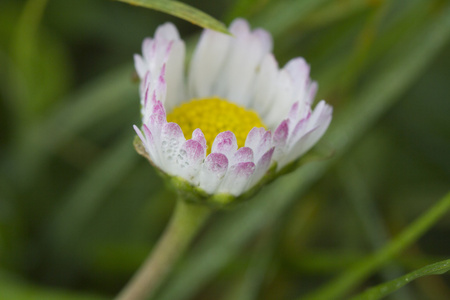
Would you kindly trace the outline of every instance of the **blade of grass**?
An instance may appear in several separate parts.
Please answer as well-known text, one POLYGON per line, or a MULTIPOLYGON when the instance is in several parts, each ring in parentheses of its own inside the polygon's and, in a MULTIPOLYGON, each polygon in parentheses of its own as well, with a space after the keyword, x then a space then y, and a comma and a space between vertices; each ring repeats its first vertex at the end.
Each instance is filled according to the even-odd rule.
POLYGON ((17 181, 25 185, 30 184, 37 173, 45 163, 47 158, 55 151, 55 149, 71 139, 75 135, 81 131, 100 122, 104 118, 113 115, 129 106, 129 99, 137 97, 137 85, 131 84, 132 65, 126 65, 108 73, 108 74, 89 84, 74 94, 61 101, 61 107, 58 108, 47 117, 43 119, 43 122, 27 129, 26 134, 21 139, 16 141, 15 147, 12 152, 17 163, 14 170, 17 174, 17 181))
MULTIPOLYGON (((372 196, 372 192, 368 186, 366 181, 362 173, 353 162, 349 159, 342 161, 338 170, 338 175, 350 206, 354 208, 356 214, 360 222, 363 237, 367 240, 369 244, 374 251, 380 248, 388 242, 388 233, 386 224, 384 222, 376 204, 372 196)), ((381 275, 383 281, 387 281, 400 276, 404 273, 398 263, 391 263, 380 271, 381 275)), ((410 289, 404 289, 397 295, 399 299, 411 299, 412 297, 410 289)))
POLYGON ((356 0, 351 0, 349 1, 341 2, 331 1, 328 5, 324 5, 318 10, 308 15, 304 20, 300 20, 299 23, 304 28, 310 29, 318 27, 325 26, 334 22, 347 18, 352 15, 379 5, 383 2, 375 2, 356 0))
POLYGON ((399 254, 402 250, 409 246, 428 230, 434 224, 445 214, 450 210, 450 192, 432 207, 423 215, 402 232, 398 237, 379 251, 357 264, 352 268, 316 292, 301 298, 310 300, 317 299, 341 299, 351 289, 366 279, 371 273, 379 268, 390 259, 394 256, 399 254))
POLYGON ((71 252, 60 251, 60 247, 67 247, 76 243, 84 227, 106 199, 107 193, 112 191, 114 186, 130 171, 134 163, 138 161, 139 157, 135 152, 132 146, 132 131, 125 135, 109 152, 103 155, 96 164, 91 167, 88 174, 81 179, 72 189, 68 191, 67 196, 63 198, 60 208, 56 210, 56 214, 51 218, 49 223, 44 231, 53 244, 57 243, 59 247, 56 247, 60 253, 69 253, 71 252))
POLYGON ((236 280, 236 286, 228 292, 222 300, 254 300, 259 298, 260 291, 266 277, 266 273, 274 256, 275 249, 279 243, 281 224, 279 221, 275 226, 271 226, 265 229, 260 239, 252 250, 253 254, 250 258, 249 264, 245 273, 240 279, 236 280))
POLYGON ((207 14, 199 10, 184 3, 176 1, 166 0, 118 0, 116 1, 127 3, 132 5, 139 6, 156 10, 172 15, 190 22, 204 28, 215 30, 226 34, 230 34, 224 24, 207 14))
POLYGON ((54 289, 56 290, 41 287, 29 284, 20 279, 0 271, 0 299, 17 300, 27 300, 31 299, 36 300, 102 300, 107 298, 85 293, 73 293, 59 289, 54 289))
POLYGON ((259 12, 269 4, 273 0, 235 0, 234 4, 230 10, 223 19, 228 23, 235 19, 235 18, 242 17, 248 18, 259 12))
MULTIPOLYGON (((22 69, 29 69, 32 64, 31 62, 33 58, 33 53, 35 53, 36 43, 36 34, 46 6, 47 4, 47 0, 28 0, 25 4, 17 25, 16 24, 14 39, 11 45, 11 55, 14 59, 15 63, 22 69)), ((20 121, 16 123, 21 127, 32 119, 33 112, 27 104, 27 90, 24 91, 22 85, 22 89, 17 91, 18 95, 16 103, 16 111, 20 121)))
POLYGON ((266 6, 264 10, 253 18, 251 23, 255 26, 261 26, 270 31, 272 35, 277 36, 287 30, 293 25, 297 23, 300 19, 321 5, 330 0, 314 0, 292 1, 283 0, 281 1, 274 1, 270 4, 266 6))
POLYGON ((435 263, 409 273, 403 276, 396 279, 371 288, 360 294, 352 298, 352 300, 373 300, 380 299, 399 289, 409 283, 416 279, 424 276, 435 275, 440 275, 445 273, 450 270, 450 259, 435 263))
POLYGON ((245 241, 261 228, 262 224, 267 224, 280 216, 290 205, 295 200, 320 178, 337 159, 341 155, 346 151, 397 101, 399 96, 413 83, 448 40, 450 32, 450 9, 448 5, 441 15, 430 21, 425 28, 406 43, 401 44, 390 52, 391 56, 381 71, 373 76, 372 80, 348 104, 346 108, 337 113, 322 143, 333 145, 337 154, 335 158, 327 161, 311 163, 288 175, 267 187, 265 191, 247 205, 235 211, 222 221, 212 225, 210 230, 191 253, 187 255, 177 274, 168 283, 158 299, 163 300, 180 299, 186 299, 190 297, 228 262, 241 248, 245 241))

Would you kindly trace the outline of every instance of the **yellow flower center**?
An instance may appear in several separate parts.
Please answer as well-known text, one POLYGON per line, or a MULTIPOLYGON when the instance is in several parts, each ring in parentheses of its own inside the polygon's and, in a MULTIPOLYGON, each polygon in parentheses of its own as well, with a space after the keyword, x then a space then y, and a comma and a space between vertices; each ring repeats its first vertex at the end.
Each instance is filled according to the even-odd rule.
POLYGON ((210 153, 212 144, 216 136, 221 132, 229 130, 233 132, 237 139, 238 147, 243 147, 247 136, 250 130, 255 127, 262 127, 266 128, 256 112, 237 105, 217 97, 211 97, 213 98, 193 99, 173 109, 171 113, 167 115, 167 120, 178 124, 181 128, 186 139, 191 138, 192 133, 195 129, 200 128, 204 134, 207 144, 207 153, 210 153))

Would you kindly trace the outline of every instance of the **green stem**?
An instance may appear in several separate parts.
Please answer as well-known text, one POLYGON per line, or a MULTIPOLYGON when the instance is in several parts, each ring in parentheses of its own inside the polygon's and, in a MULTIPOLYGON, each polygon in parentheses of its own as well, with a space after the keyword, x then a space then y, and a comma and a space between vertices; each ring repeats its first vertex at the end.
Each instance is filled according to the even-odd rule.
POLYGON ((175 211, 167 228, 155 248, 129 282, 116 298, 116 300, 134 300, 147 299, 152 295, 168 274, 177 260, 183 253, 211 213, 212 211, 209 207, 187 203, 181 199, 178 199, 175 211))

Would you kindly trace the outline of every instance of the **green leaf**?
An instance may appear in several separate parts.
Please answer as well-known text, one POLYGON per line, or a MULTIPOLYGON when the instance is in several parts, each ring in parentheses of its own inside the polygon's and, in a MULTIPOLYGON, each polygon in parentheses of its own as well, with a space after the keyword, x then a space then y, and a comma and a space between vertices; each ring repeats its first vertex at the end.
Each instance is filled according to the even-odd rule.
POLYGON ((371 288, 360 294, 352 298, 352 300, 373 300, 380 299, 385 296, 395 291, 414 280, 421 277, 431 275, 438 275, 446 273, 450 270, 450 259, 435 263, 409 273, 403 276, 396 279, 379 285, 375 287, 371 288))
POLYGON ((130 79, 132 72, 132 66, 127 64, 126 66, 118 68, 92 81, 81 88, 61 101, 64 104, 59 107, 38 124, 28 129, 26 133, 14 146, 13 152, 18 165, 16 166, 17 178, 26 184, 30 183, 45 163, 50 154, 58 147, 70 140, 78 133, 111 116, 122 110, 129 108, 129 102, 133 97, 137 97, 137 85, 133 84, 130 79), (52 131, 52 135, 47 133, 52 131))
POLYGON ((317 8, 325 2, 328 2, 325 0, 314 0, 292 1, 285 0, 281 1, 274 1, 269 5, 259 14, 252 18, 252 24, 262 27, 270 31, 272 35, 277 36, 290 28, 309 13, 317 8))
POLYGON ((68 191, 67 196, 61 199, 61 204, 47 226, 46 233, 50 236, 52 241, 59 244, 59 250, 63 247, 72 247, 73 242, 78 240, 84 227, 100 208, 113 188, 132 168, 138 160, 139 156, 135 152, 132 147, 132 133, 128 133, 100 157, 96 163, 92 165, 87 174, 81 178, 79 182, 75 184, 73 189, 68 191))
POLYGON ((182 2, 166 0, 116 0, 118 1, 126 3, 133 5, 140 6, 160 11, 180 18, 202 27, 209 29, 215 30, 226 34, 230 34, 225 25, 219 21, 207 14, 182 2))
POLYGON ((6 273, 0 270, 0 299, 21 300, 92 300, 104 300, 105 298, 97 295, 85 293, 74 293, 60 289, 53 289, 45 288, 28 283, 17 277, 6 273))
POLYGON ((443 216, 450 208, 450 192, 400 234, 397 238, 377 252, 348 270, 335 279, 330 281, 325 287, 321 288, 316 292, 301 298, 310 300, 315 299, 340 299, 352 288, 362 281, 374 271, 382 266, 393 257, 409 246, 415 241, 443 216))

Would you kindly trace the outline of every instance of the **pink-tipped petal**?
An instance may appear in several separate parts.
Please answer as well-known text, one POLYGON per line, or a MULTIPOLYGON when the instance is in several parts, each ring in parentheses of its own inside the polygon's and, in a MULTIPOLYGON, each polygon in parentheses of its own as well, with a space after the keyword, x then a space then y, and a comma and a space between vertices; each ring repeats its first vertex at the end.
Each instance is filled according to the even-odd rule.
POLYGON ((300 111, 300 105, 298 101, 291 106, 291 109, 288 116, 289 119, 294 121, 298 121, 297 119, 299 115, 300 111))
POLYGON ((323 135, 331 122, 332 114, 332 110, 331 106, 324 104, 325 105, 316 108, 317 112, 315 116, 313 113, 310 118, 306 118, 300 121, 297 125, 292 136, 289 140, 289 150, 278 165, 278 169, 282 168, 285 165, 301 156, 313 147, 323 135))
POLYGON ((296 124, 289 137, 288 144, 289 144, 288 147, 290 147, 304 135, 308 132, 310 121, 310 119, 309 118, 305 118, 301 120, 296 124))
POLYGON ((230 167, 227 173, 219 187, 218 192, 221 193, 227 193, 236 196, 242 193, 250 183, 250 179, 255 170, 255 164, 252 162, 243 162, 234 165, 230 167))
POLYGON ((233 132, 229 131, 225 131, 218 134, 215 139, 213 143, 211 152, 214 153, 220 153, 225 154, 228 158, 232 158, 238 147, 237 142, 237 140, 233 132))
POLYGON ((318 88, 318 84, 316 81, 312 81, 309 86, 308 93, 307 91, 307 96, 306 105, 310 106, 312 104, 317 92, 318 88))
POLYGON ((190 182, 194 184, 198 184, 199 180, 196 176, 200 170, 202 162, 205 157, 206 151, 202 145, 198 142, 192 139, 184 142, 184 143, 181 147, 179 152, 176 156, 176 162, 178 166, 178 173, 190 182))
POLYGON ((146 142, 146 140, 143 135, 140 129, 135 125, 133 125, 133 128, 138 136, 142 142, 143 143, 145 144, 146 142))
POLYGON ((152 114, 157 114, 165 116, 166 115, 166 111, 165 111, 164 107, 160 101, 158 101, 154 104, 156 105, 153 105, 152 110, 152 114))
POLYGON ((273 157, 275 161, 277 161, 286 153, 287 149, 287 144, 289 132, 289 122, 288 120, 284 120, 277 128, 274 133, 273 136, 273 144, 275 147, 275 152, 273 157))
POLYGON ((256 165, 256 168, 251 179, 250 185, 247 187, 250 188, 257 184, 267 172, 273 160, 272 159, 273 156, 275 151, 275 147, 271 147, 266 153, 265 152, 259 160, 256 165))
POLYGON ((262 137, 258 146, 254 150, 255 157, 255 161, 258 161, 263 154, 272 146, 272 134, 270 131, 266 131, 264 135, 262 137))
POLYGON ((224 177, 228 169, 228 161, 227 157, 223 154, 219 153, 212 153, 207 156, 200 172, 199 179, 200 180, 199 187, 209 194, 215 193, 220 184, 224 177))
POLYGON ((161 150, 162 156, 164 160, 164 164, 167 168, 170 174, 177 174, 177 166, 176 159, 179 152, 180 147, 184 144, 185 140, 183 133, 179 125, 175 123, 171 122, 163 125, 161 131, 161 150))
POLYGON ((198 128, 194 130, 192 134, 192 139, 195 140, 200 143, 205 150, 207 149, 207 146, 205 137, 201 129, 199 128, 198 128))
POLYGON ((260 142, 266 131, 264 128, 261 128, 255 127, 253 128, 252 128, 248 135, 247 135, 245 143, 245 146, 254 149, 256 149, 260 143, 260 142))
POLYGON ((266 153, 264 153, 257 163, 257 168, 263 170, 267 170, 269 167, 272 160, 273 152, 274 154, 275 147, 271 147, 266 153))
POLYGON ((234 164, 244 162, 253 162, 253 151, 251 148, 247 147, 242 147, 238 149, 233 156, 232 160, 232 164, 234 164))
POLYGON ((143 121, 148 127, 153 134, 158 136, 160 135, 162 126, 167 123, 166 118, 166 116, 162 114, 153 114, 148 116, 148 119, 144 118, 147 117, 144 115, 143 121))
POLYGON ((284 147, 286 143, 289 131, 288 120, 283 120, 279 126, 278 126, 273 135, 273 142, 275 146, 280 147, 284 147))
POLYGON ((253 150, 254 156, 254 160, 256 161, 271 147, 272 141, 271 132, 267 131, 263 128, 256 128, 256 127, 251 130, 247 136, 245 144, 245 146, 250 148, 253 150))
POLYGON ((144 123, 143 128, 143 133, 137 126, 133 125, 133 127, 138 136, 142 142, 142 144, 146 150, 149 156, 152 161, 158 160, 158 157, 156 152, 155 145, 152 134, 151 133, 146 125, 144 123))
POLYGON ((196 141, 191 139, 186 141, 182 148, 186 153, 186 157, 188 161, 197 163, 203 160, 205 157, 206 152, 204 148, 200 143, 196 141))

